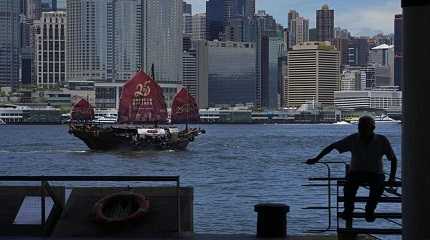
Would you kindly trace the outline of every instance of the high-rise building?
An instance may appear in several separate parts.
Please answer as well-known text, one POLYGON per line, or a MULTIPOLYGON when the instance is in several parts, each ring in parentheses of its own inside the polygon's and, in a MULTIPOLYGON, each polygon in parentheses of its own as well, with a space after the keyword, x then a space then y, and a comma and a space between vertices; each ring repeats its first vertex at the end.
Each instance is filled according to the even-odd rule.
POLYGON ((378 46, 371 49, 370 54, 370 63, 374 65, 376 69, 375 72, 375 87, 386 86, 394 86, 394 45, 389 45, 383 44, 378 46))
POLYGON ((184 1, 183 2, 183 13, 186 14, 192 14, 192 5, 184 1))
POLYGON ((60 1, 54 0, 22 0, 23 4, 24 13, 28 19, 35 20, 37 20, 41 18, 41 13, 44 12, 57 11, 59 5, 64 8, 64 0, 58 0, 60 1))
POLYGON ((68 18, 67 25, 67 80, 73 81, 78 80, 84 80, 100 82, 122 82, 127 80, 140 68, 150 73, 152 63, 154 66, 156 80, 163 83, 182 83, 182 34, 183 2, 179 0, 148 0, 144 1, 134 0, 115 1, 111 0, 102 1, 88 0, 67 0, 67 7, 68 18))
POLYGON ((188 52, 184 52, 183 63, 184 64, 183 71, 183 85, 188 91, 196 100, 197 103, 200 108, 208 108, 208 46, 207 41, 203 40, 197 40, 192 43, 192 48, 188 52))
POLYGON ((225 25, 228 25, 231 18, 240 17, 252 17, 255 13, 255 0, 224 0, 224 17, 225 25))
POLYGON ((66 41, 66 13, 61 11, 54 12, 43 12, 39 20, 34 21, 35 42, 34 55, 35 83, 39 86, 48 88, 65 85, 66 77, 66 49, 65 45, 66 41))
POLYGON ((363 66, 364 73, 365 71, 366 78, 364 86, 364 89, 362 86, 362 90, 365 89, 372 89, 376 87, 376 66, 373 64, 369 64, 368 66, 364 67, 363 66))
POLYGON ((268 58, 267 63, 268 61, 268 80, 263 88, 263 108, 270 109, 278 109, 280 106, 280 96, 281 92, 280 83, 280 73, 281 71, 279 63, 279 59, 285 55, 286 51, 286 44, 284 44, 282 37, 268 37, 268 54, 266 55, 268 58))
POLYGON ((334 38, 334 10, 330 9, 329 8, 327 4, 323 5, 321 9, 316 11, 316 25, 318 37, 318 41, 329 41, 331 42, 334 38))
POLYGON ((318 32, 316 28, 313 28, 309 29, 309 41, 318 41, 318 32))
POLYGON ((275 22, 273 17, 268 14, 264 11, 259 11, 253 19, 254 23, 250 25, 253 26, 248 39, 250 41, 255 42, 257 55, 256 62, 257 83, 256 84, 256 99, 255 103, 257 109, 268 108, 269 104, 270 86, 275 86, 270 84, 269 67, 269 61, 271 52, 270 49, 270 39, 281 39, 283 42, 284 28, 275 22))
POLYGON ((357 91, 362 90, 363 82, 365 85, 365 72, 359 67, 347 67, 342 71, 340 85, 340 90, 343 91, 357 91))
POLYGON ((192 31, 192 5, 187 3, 184 0, 183 3, 183 49, 184 51, 188 51, 191 47, 192 31))
POLYGON ((250 19, 254 16, 255 12, 255 0, 224 0, 224 31, 223 35, 222 40, 227 41, 247 41, 245 32, 248 27, 250 23, 250 19))
POLYGON ((396 16, 395 14, 394 27, 394 50, 395 54, 394 65, 394 83, 396 86, 400 86, 400 89, 404 88, 403 87, 403 33, 403 18, 402 14, 397 14, 396 16))
POLYGON ((300 16, 298 12, 294 10, 290 10, 288 14, 288 18, 289 40, 289 46, 292 47, 297 44, 309 41, 309 20, 304 18, 300 16))
POLYGON ((207 25, 207 38, 209 41, 216 40, 220 40, 223 32, 224 32, 224 0, 207 0, 206 3, 207 25))
POLYGON ((208 43, 208 72, 209 106, 254 103, 255 105, 256 97, 256 70, 255 66, 256 60, 256 54, 255 43, 239 42, 228 42, 212 41, 208 43))
POLYGON ((206 38, 207 31, 206 30, 206 14, 204 13, 200 13, 192 16, 192 40, 205 40, 206 38))
MULTIPOLYGON (((82 0, 67 0, 66 5, 67 10, 66 59, 66 81, 84 81, 113 82, 117 80, 114 77, 114 46, 113 1, 111 0, 104 1, 82 0)), ((129 13, 131 16, 136 14, 129 13)))
POLYGON ((56 11, 57 9, 57 0, 41 0, 41 8, 42 12, 56 11))
POLYGON ((368 65, 369 59, 369 47, 368 38, 366 37, 353 37, 355 38, 351 38, 348 42, 348 52, 347 65, 356 66, 364 66, 368 65))
POLYGON ((188 13, 183 13, 183 33, 186 34, 192 34, 192 16, 193 18, 192 14, 188 13))
POLYGON ((237 40, 244 41, 245 37, 243 35, 244 28, 247 28, 244 25, 248 24, 249 19, 253 17, 255 13, 255 0, 210 0, 206 2, 207 26, 207 39, 211 41, 214 40, 225 40, 223 41, 237 40))
POLYGON ((288 107, 287 97, 288 91, 288 54, 283 55, 285 56, 280 57, 278 61, 280 77, 279 81, 280 81, 279 85, 280 93, 280 107, 284 108, 288 107))
POLYGON ((349 65, 348 64, 348 53, 349 39, 341 38, 336 38, 332 41, 332 45, 340 52, 341 62, 341 66, 349 65))
POLYGON ((17 86, 19 82, 20 56, 21 52, 20 33, 21 33, 20 16, 21 6, 20 1, 14 0, 2 0, 0 3, 0 87, 11 87, 13 88, 17 86))
POLYGON ((344 39, 348 39, 351 38, 351 34, 350 33, 347 29, 343 29, 339 27, 335 27, 337 28, 334 28, 334 38, 344 39))
POLYGON ((288 78, 287 82, 288 86, 287 101, 289 107, 299 107, 304 104, 311 102, 316 104, 329 105, 334 105, 334 92, 338 90, 340 78, 340 59, 339 52, 327 42, 307 42, 294 46, 288 53, 288 78))
POLYGON ((183 8, 181 0, 147 0, 143 2, 142 13, 144 17, 142 18, 143 32, 143 38, 142 55, 144 68, 148 73, 154 63, 156 80, 165 83, 182 83, 182 58, 183 54, 182 31, 182 10, 183 8))

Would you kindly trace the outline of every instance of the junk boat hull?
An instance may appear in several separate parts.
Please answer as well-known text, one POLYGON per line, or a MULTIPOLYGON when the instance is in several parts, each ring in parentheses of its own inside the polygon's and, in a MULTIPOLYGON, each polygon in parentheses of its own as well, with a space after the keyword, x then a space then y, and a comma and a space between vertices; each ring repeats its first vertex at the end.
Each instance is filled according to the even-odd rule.
POLYGON ((110 150, 130 150, 134 151, 155 150, 185 150, 189 143, 193 141, 195 137, 203 132, 199 129, 191 128, 179 131, 175 128, 166 127, 150 128, 146 128, 142 126, 118 125, 106 125, 84 124, 74 124, 70 126, 69 133, 80 139, 92 150, 101 150, 105 151, 110 150))

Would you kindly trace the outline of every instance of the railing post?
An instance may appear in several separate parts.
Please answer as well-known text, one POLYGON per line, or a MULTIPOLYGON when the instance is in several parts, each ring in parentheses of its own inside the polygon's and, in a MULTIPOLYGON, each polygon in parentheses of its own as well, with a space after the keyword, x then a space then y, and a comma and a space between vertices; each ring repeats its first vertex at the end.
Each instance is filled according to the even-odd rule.
POLYGON ((41 195, 41 224, 43 229, 45 225, 46 214, 45 211, 45 193, 43 185, 44 185, 44 181, 42 179, 40 187, 41 195))
POLYGON ((176 184, 177 183, 176 187, 177 195, 177 219, 178 229, 178 233, 181 233, 181 195, 180 184, 180 180, 178 176, 176 184))
MULTIPOLYGON (((345 223, 345 227, 351 229, 352 229, 353 223, 353 217, 349 218, 347 218, 345 223)), ((346 180, 349 172, 350 166, 351 165, 347 164, 345 166, 345 178, 346 180)), ((345 195, 344 193, 345 202, 344 200, 344 204, 345 206, 346 197, 345 199, 345 195)), ((345 188, 345 186, 342 187, 345 188)))

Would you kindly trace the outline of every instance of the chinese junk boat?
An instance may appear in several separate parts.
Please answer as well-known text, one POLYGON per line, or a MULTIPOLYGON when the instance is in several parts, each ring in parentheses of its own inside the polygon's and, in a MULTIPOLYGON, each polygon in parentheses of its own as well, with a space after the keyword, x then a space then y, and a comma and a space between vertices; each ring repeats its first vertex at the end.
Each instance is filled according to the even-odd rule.
POLYGON ((190 142, 194 141, 194 138, 205 131, 201 129, 187 127, 189 122, 198 122, 199 118, 198 108, 193 97, 189 95, 187 91, 183 89, 176 95, 173 103, 171 119, 173 123, 186 123, 185 129, 181 130, 174 126, 168 124, 168 114, 161 87, 148 75, 141 71, 130 80, 123 85, 118 114, 118 122, 115 124, 97 124, 94 120, 94 111, 92 106, 84 99, 80 99, 72 108, 70 128, 69 132, 86 143, 89 148, 95 150, 113 150, 118 149, 141 150, 184 150, 190 142))

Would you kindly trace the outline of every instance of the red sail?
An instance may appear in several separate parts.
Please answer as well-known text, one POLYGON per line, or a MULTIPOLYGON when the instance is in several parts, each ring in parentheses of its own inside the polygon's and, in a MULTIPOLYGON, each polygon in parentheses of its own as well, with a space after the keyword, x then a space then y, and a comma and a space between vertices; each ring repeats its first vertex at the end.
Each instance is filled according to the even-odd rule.
POLYGON ((90 121, 94 119, 94 109, 88 101, 82 98, 79 99, 76 104, 73 105, 71 113, 71 120, 74 121, 90 121))
POLYGON ((199 109, 197 104, 195 100, 188 92, 185 88, 182 88, 180 92, 177 93, 174 99, 172 106, 172 112, 171 119, 173 123, 182 123, 199 122, 200 120, 199 109))
POLYGON ((149 76, 143 72, 137 72, 135 76, 131 80, 127 81, 123 87, 119 105, 118 118, 119 123, 162 123, 167 122, 167 109, 161 87, 149 76))

